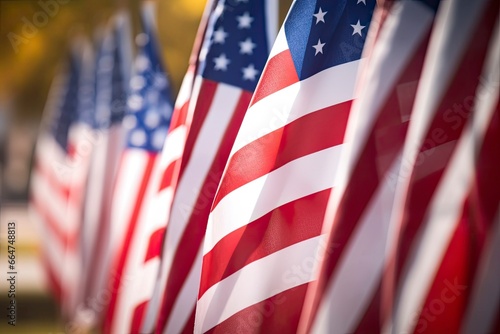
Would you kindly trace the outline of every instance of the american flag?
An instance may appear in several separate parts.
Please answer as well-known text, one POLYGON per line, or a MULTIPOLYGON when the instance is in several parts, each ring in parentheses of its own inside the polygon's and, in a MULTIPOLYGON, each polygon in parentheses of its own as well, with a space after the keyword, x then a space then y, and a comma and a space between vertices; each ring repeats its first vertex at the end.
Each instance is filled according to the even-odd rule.
POLYGON ((321 234, 324 213, 330 191, 335 184, 335 175, 343 145, 344 134, 352 101, 355 97, 355 86, 358 69, 362 63, 361 56, 375 1, 308 1, 294 1, 277 39, 237 136, 211 209, 203 251, 203 263, 201 281, 196 313, 195 332, 296 332, 307 286, 314 279, 313 268, 317 263, 316 253, 321 249, 324 238, 321 234))
POLYGON ((188 69, 182 83, 176 100, 168 134, 161 154, 160 163, 163 172, 158 185, 158 193, 149 201, 149 231, 144 233, 148 241, 148 255, 144 262, 144 269, 157 275, 152 275, 153 281, 142 282, 145 290, 153 286, 153 294, 138 303, 135 312, 144 314, 138 324, 143 332, 152 333, 155 327, 165 286, 159 282, 165 282, 166 274, 159 271, 161 251, 173 196, 178 179, 180 166, 187 135, 192 119, 192 113, 189 113, 190 98, 194 98, 193 87, 194 75, 199 65, 199 55, 207 27, 208 20, 214 1, 208 1, 202 16, 189 61, 188 69))
POLYGON ((85 195, 91 155, 96 138, 93 125, 95 112, 95 59, 91 44, 86 38, 81 36, 74 39, 73 52, 77 52, 81 60, 80 67, 80 72, 77 95, 77 116, 75 120, 70 126, 68 133, 69 166, 71 170, 71 177, 68 187, 68 200, 75 214, 66 216, 67 224, 73 225, 74 233, 71 251, 67 251, 66 260, 61 265, 65 268, 72 268, 64 271, 64 275, 76 277, 74 288, 62 309, 67 309, 69 317, 75 317, 76 308, 80 301, 81 295, 79 288, 83 266, 80 239, 77 235, 82 227, 85 195))
POLYGON ((78 262, 76 258, 77 248, 78 219, 81 212, 81 207, 72 195, 73 157, 74 150, 68 136, 71 126, 78 120, 77 103, 78 91, 82 65, 80 55, 73 49, 65 72, 61 72, 53 81, 44 114, 49 129, 44 129, 38 138, 35 156, 35 164, 32 172, 31 189, 31 211, 41 230, 41 234, 47 242, 44 250, 43 259, 49 284, 67 317, 72 310, 68 307, 76 291, 78 279, 78 262))
POLYGON ((113 197, 111 224, 111 252, 113 267, 109 279, 111 296, 104 322, 104 333, 139 333, 144 308, 139 306, 152 295, 155 272, 151 270, 151 266, 145 265, 150 255, 149 244, 149 236, 151 225, 148 214, 148 204, 156 194, 162 173, 159 154, 164 144, 172 115, 172 104, 169 83, 161 61, 161 55, 157 40, 153 4, 142 4, 142 20, 143 32, 136 37, 139 50, 134 64, 136 72, 131 79, 129 96, 124 124, 127 129, 126 147, 122 155, 113 197))
POLYGON ((330 198, 324 224, 328 239, 318 281, 310 286, 301 321, 301 332, 324 333, 328 332, 351 333, 366 332, 380 327, 381 284, 385 265, 385 251, 389 230, 389 223, 394 201, 397 174, 401 166, 401 155, 417 87, 424 61, 438 1, 403 1, 388 2, 384 7, 380 6, 375 13, 365 51, 367 62, 361 73, 358 91, 359 97, 353 104, 346 132, 346 148, 341 158, 343 166, 338 175, 338 183, 330 198))
POLYGON ((120 156, 124 145, 124 130, 122 124, 125 110, 131 64, 131 49, 129 28, 129 21, 125 12, 119 12, 111 21, 105 32, 98 56, 96 68, 96 94, 94 128, 97 138, 92 152, 85 198, 85 204, 83 225, 81 230, 82 258, 83 263, 81 313, 90 326, 94 326, 99 320, 109 299, 110 293, 107 286, 111 262, 110 242, 113 240, 110 232, 111 207, 113 191, 120 156))
POLYGON ((491 156, 491 144, 498 139, 498 123, 499 23, 498 0, 472 1, 457 0, 443 3, 438 14, 423 72, 403 153, 403 161, 408 161, 410 169, 401 171, 397 192, 394 217, 396 236, 389 246, 392 256, 387 285, 395 290, 388 289, 387 299, 393 301, 391 317, 387 320, 386 328, 395 332, 433 333, 440 332, 494 332, 494 326, 499 327, 498 317, 500 297, 498 264, 493 264, 492 256, 498 258, 499 234, 498 156, 491 156), (489 263, 497 269, 488 268, 489 263))
POLYGON ((190 101, 190 112, 193 116, 185 146, 179 173, 180 177, 175 193, 168 223, 162 256, 161 273, 165 280, 159 280, 159 284, 165 285, 155 332, 171 332, 192 331, 194 324, 194 316, 202 259, 201 249, 211 204, 234 139, 263 68, 273 40, 277 17, 276 2, 267 2, 260 0, 234 2, 218 1, 209 19, 208 31, 200 55, 200 67, 194 82, 194 91, 197 98, 190 101))

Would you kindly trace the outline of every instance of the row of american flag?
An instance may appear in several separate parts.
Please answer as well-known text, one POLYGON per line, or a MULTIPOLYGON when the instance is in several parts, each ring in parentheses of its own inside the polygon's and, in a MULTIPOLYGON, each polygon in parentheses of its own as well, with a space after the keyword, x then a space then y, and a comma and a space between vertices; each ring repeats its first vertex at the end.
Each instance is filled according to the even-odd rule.
POLYGON ((489 333, 500 332, 500 132, 499 95, 500 33, 498 0, 392 0, 294 0, 279 33, 277 29, 277 0, 208 0, 180 91, 173 105, 167 74, 163 66, 154 17, 158 14, 151 4, 143 5, 141 34, 136 37, 137 53, 133 61, 129 19, 124 11, 116 14, 91 43, 78 39, 65 67, 54 81, 47 104, 45 130, 39 135, 32 178, 32 211, 40 223, 45 267, 52 289, 60 304, 68 333, 92 329, 105 333, 489 333))

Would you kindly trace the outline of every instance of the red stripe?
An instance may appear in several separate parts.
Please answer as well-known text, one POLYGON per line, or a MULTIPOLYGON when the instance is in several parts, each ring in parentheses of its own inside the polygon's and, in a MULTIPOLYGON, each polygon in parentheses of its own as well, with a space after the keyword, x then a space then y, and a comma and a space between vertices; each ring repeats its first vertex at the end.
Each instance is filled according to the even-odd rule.
MULTIPOLYGON (((128 228, 118 254, 112 254, 115 256, 114 261, 115 261, 114 270, 111 274, 109 285, 110 285, 111 296, 103 326, 103 331, 107 333, 111 331, 111 327, 112 321, 117 321, 114 314, 118 295, 125 264, 130 250, 130 246, 136 227, 139 215, 142 209, 142 205, 144 197, 156 159, 157 155, 156 153, 144 152, 147 156, 145 169, 142 175, 136 175, 134 176, 140 178, 140 185, 137 194, 130 194, 130 196, 135 196, 134 207, 128 223, 122 228, 128 228)), ((125 177, 130 179, 131 175, 120 174, 125 177)), ((126 170, 126 166, 122 165, 121 168, 126 170)))
POLYGON ((287 163, 296 159, 321 150, 338 145, 342 143, 351 105, 351 100, 337 105, 328 107, 308 114, 250 143, 235 153, 227 163, 228 176, 223 179, 213 204, 213 208, 229 193, 245 184, 281 167, 287 163), (315 135, 305 135, 311 133, 315 135))
POLYGON ((265 300, 243 309, 206 332, 207 334, 244 333, 296 333, 302 305, 307 289, 307 284, 304 284, 285 291, 265 300))
POLYGON ((65 186, 60 179, 55 176, 54 171, 49 168, 49 166, 46 166, 44 162, 38 161, 35 165, 36 170, 39 175, 46 180, 50 187, 56 193, 61 195, 63 200, 68 204, 70 197, 70 190, 69 186, 65 186))
POLYGON ((476 29, 471 33, 471 39, 459 64, 434 114, 433 120, 424 138, 417 163, 412 173, 405 204, 404 216, 402 220, 402 232, 399 239, 396 278, 399 279, 403 267, 408 257, 414 239, 422 223, 428 207, 456 145, 456 141, 459 137, 467 121, 478 84, 481 73, 498 12, 498 1, 489 1, 476 25, 476 29), (446 161, 445 165, 426 177, 418 179, 417 177, 424 170, 434 170, 436 158, 428 153, 434 146, 450 143, 454 149, 448 151, 446 156, 440 154, 439 159, 446 161), (463 117, 453 113, 453 108, 461 107, 464 112, 463 117), (436 131, 443 133, 437 137, 436 131), (445 136, 445 141, 441 140, 445 136))
MULTIPOLYGON (((141 328, 145 313, 146 309, 147 309, 148 301, 145 301, 141 303, 134 309, 130 328, 130 334, 141 334, 141 328)), ((124 319, 120 319, 120 321, 124 321, 124 319)))
POLYGON ((57 222, 60 217, 55 216, 42 204, 42 200, 38 198, 38 195, 34 194, 32 195, 31 202, 36 209, 36 210, 40 215, 43 220, 44 227, 49 228, 51 232, 57 239, 51 242, 59 242, 66 251, 74 251, 77 245, 78 241, 78 231, 72 234, 69 233, 61 228, 57 222))
POLYGON ((144 261, 145 262, 149 261, 151 259, 162 256, 161 255, 161 251, 163 243, 165 232, 166 227, 161 227, 152 233, 149 240, 146 255, 144 261))
MULTIPOLYGON (((178 249, 176 249, 172 265, 168 279, 157 328, 161 330, 166 326, 178 295, 191 269, 197 254, 202 244, 205 234, 211 205, 225 165, 238 130, 243 118, 251 97, 250 93, 243 90, 217 152, 215 155, 194 206, 180 240, 178 249)), ((193 300, 194 305, 197 300, 193 300)), ((169 222, 172 224, 177 222, 169 222)))
POLYGON ((171 186, 174 186, 175 181, 174 176, 177 175, 176 171, 178 168, 180 164, 180 158, 179 158, 170 162, 166 169, 164 171, 160 182, 159 191, 163 190, 171 186))
POLYGON ((62 300, 64 294, 64 290, 62 286, 61 278, 55 274, 54 269, 51 265, 50 261, 48 260, 48 256, 47 252, 43 252, 41 258, 45 272, 46 277, 48 285, 56 301, 61 305, 63 301, 62 300))
MULTIPOLYGON (((182 158, 179 179, 181 176, 190 159, 192 151, 196 143, 200 129, 201 129, 212 104, 217 88, 219 84, 213 81, 202 79, 201 87, 200 88, 198 98, 196 102, 195 109, 193 118, 186 141, 182 158)), ((195 103, 192 100, 191 103, 195 103)))
POLYGON ((329 189, 293 201, 277 208, 260 218, 228 234, 216 244, 212 250, 203 257, 203 269, 200 285, 199 298, 203 295, 210 287, 249 264, 294 244, 320 235, 323 221, 324 214, 330 193, 329 189))
POLYGON ((171 132, 178 127, 186 124, 187 114, 188 116, 189 102, 189 98, 182 106, 178 108, 174 108, 170 125, 169 129, 169 133, 171 132))
POLYGON ((279 53, 270 59, 265 67, 258 85, 258 89, 255 91, 251 105, 270 95, 299 81, 299 80, 290 51, 288 49, 279 53))

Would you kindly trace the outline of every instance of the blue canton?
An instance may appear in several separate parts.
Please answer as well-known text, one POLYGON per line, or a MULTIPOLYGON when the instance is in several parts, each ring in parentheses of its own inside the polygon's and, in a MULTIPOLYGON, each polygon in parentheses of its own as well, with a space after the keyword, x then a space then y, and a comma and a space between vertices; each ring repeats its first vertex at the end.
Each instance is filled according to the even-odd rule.
POLYGON ((144 19, 144 33, 140 34, 136 39, 139 46, 139 52, 135 62, 136 73, 132 78, 130 84, 131 89, 127 104, 127 115, 124 121, 125 126, 128 128, 127 139, 127 146, 131 148, 139 148, 154 152, 159 152, 162 148, 167 134, 171 119, 173 108, 170 89, 168 79, 161 62, 159 49, 156 43, 153 22, 144 19))
POLYGON ((321 71, 334 66, 360 59, 374 9, 376 0, 296 0, 293 5, 285 24, 285 32, 289 47, 298 75, 301 80, 312 76, 321 71))
POLYGON ((84 57, 82 61, 82 69, 80 83, 80 87, 78 91, 78 105, 77 109, 78 113, 78 117, 77 121, 88 125, 92 127, 94 126, 95 118, 95 96, 96 98, 95 89, 95 59, 88 59, 84 57))
POLYGON ((122 122, 125 113, 126 99, 128 86, 124 69, 122 50, 118 46, 121 32, 115 29, 105 36, 99 55, 97 63, 96 88, 96 102, 95 121, 94 126, 97 128, 107 128, 114 124, 122 122))
POLYGON ((253 92, 264 67, 270 48, 267 36, 265 5, 265 0, 233 0, 229 1, 219 0, 216 8, 210 17, 209 28, 202 52, 206 53, 205 61, 201 64, 201 73, 204 78, 217 82, 221 82, 253 92))
POLYGON ((55 112, 53 120, 52 118, 51 131, 56 141, 66 153, 68 149, 68 134, 70 126, 75 120, 77 116, 77 98, 80 74, 80 67, 74 54, 71 55, 68 65, 68 71, 66 75, 66 80, 63 87, 55 87, 59 89, 57 98, 58 100, 55 106, 55 112))

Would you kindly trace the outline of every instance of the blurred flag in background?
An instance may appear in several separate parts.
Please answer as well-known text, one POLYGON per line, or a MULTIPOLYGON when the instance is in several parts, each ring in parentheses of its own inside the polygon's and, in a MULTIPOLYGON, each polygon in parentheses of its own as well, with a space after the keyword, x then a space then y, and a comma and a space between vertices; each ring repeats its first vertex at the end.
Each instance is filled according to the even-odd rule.
POLYGON ((173 109, 168 78, 162 64, 156 30, 154 14, 156 6, 152 3, 144 3, 142 9, 142 26, 143 32, 136 36, 138 51, 134 64, 135 72, 132 76, 124 125, 127 130, 126 137, 126 146, 122 154, 112 200, 111 229, 111 239, 110 247, 112 266, 109 278, 110 303, 105 314, 104 325, 104 332, 117 333, 139 332, 144 310, 143 302, 151 297, 154 285, 145 283, 154 279, 156 272, 146 264, 151 255, 150 234, 152 225, 148 214, 149 204, 157 192, 162 172, 160 161, 160 153, 164 143, 170 123, 173 109))
POLYGON ((112 264, 111 251, 115 246, 111 243, 115 240, 111 233, 111 210, 113 191, 120 158, 124 143, 124 129, 122 123, 125 111, 130 78, 132 49, 131 48, 130 23, 126 11, 121 11, 112 18, 104 33, 96 68, 95 131, 99 134, 98 142, 94 145, 91 158, 87 189, 85 196, 84 220, 81 232, 83 264, 82 284, 80 288, 82 292, 80 311, 81 321, 93 324, 99 322, 106 305, 109 301, 108 280, 112 264))
POLYGON ((79 263, 77 258, 79 222, 82 212, 82 208, 78 200, 74 195, 72 187, 75 159, 75 143, 69 140, 70 127, 82 120, 77 113, 78 97, 78 92, 82 71, 82 59, 79 51, 75 46, 70 54, 68 63, 61 67, 61 72, 53 81, 45 111, 44 126, 37 142, 34 168, 32 172, 32 184, 30 201, 32 212, 44 238, 49 241, 43 251, 44 266, 50 286, 60 304, 63 308, 63 315, 71 317, 70 303, 74 298, 78 288, 79 263))

